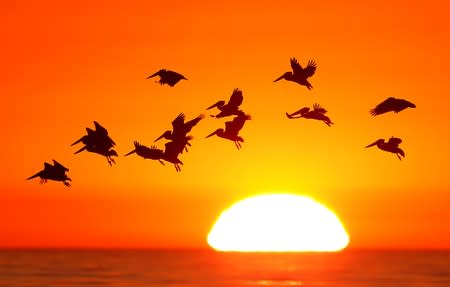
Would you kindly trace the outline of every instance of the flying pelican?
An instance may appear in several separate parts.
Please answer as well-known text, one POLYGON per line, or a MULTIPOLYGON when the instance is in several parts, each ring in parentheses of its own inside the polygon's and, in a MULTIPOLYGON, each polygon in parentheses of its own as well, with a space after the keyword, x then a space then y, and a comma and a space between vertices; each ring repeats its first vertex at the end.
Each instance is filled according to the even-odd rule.
POLYGON ((165 144, 166 150, 164 151, 159 149, 155 146, 151 146, 150 148, 140 144, 139 142, 134 141, 135 149, 125 155, 126 156, 131 155, 129 154, 135 153, 145 159, 150 159, 157 160, 163 165, 165 165, 163 160, 170 162, 174 164, 177 172, 182 169, 178 166, 183 164, 177 157, 179 153, 177 151, 181 148, 181 151, 185 146, 180 147, 176 146, 173 141, 169 142, 165 144))
POLYGON ((150 148, 144 145, 141 145, 138 141, 134 141, 134 143, 135 149, 124 155, 126 156, 130 155, 134 153, 135 153, 145 159, 149 159, 158 160, 161 164, 165 165, 164 164, 161 159, 163 158, 163 151, 155 146, 151 146, 150 148))
POLYGON ((204 115, 202 114, 192 120, 185 122, 185 117, 184 113, 180 113, 172 122, 173 131, 168 130, 165 132, 159 137, 153 142, 155 142, 161 139, 161 138, 165 138, 169 140, 174 140, 178 139, 183 140, 193 127, 198 124, 198 122, 204 118, 204 115))
POLYGON ((393 112, 397 113, 409 107, 410 108, 416 108, 416 105, 406 100, 402 99, 398 99, 393 97, 390 97, 384 101, 376 106, 375 108, 370 110, 370 114, 374 116, 393 111, 393 112))
POLYGON ((166 84, 167 84, 172 87, 178 83, 181 79, 188 80, 184 76, 176 72, 164 69, 162 69, 146 78, 148 79, 157 76, 161 77, 160 78, 159 82, 161 85, 166 84))
POLYGON ((296 59, 297 58, 291 58, 290 61, 293 72, 287 72, 275 80, 273 81, 275 82, 280 81, 278 80, 284 79, 288 81, 292 81, 305 86, 310 90, 313 88, 311 84, 307 81, 307 78, 311 77, 315 73, 317 66, 316 62, 312 60, 308 61, 307 67, 306 68, 302 68, 301 66, 296 59))
POLYGON ((286 113, 286 116, 290 119, 304 118, 309 119, 314 119, 322 121, 327 125, 330 126, 334 123, 324 114, 328 111, 322 107, 318 104, 315 103, 313 106, 313 110, 311 110, 307 107, 305 107, 291 114, 286 113), (301 116, 296 116, 296 115, 300 115, 301 116))
POLYGON ((232 115, 236 115, 240 111, 239 108, 243 101, 243 95, 242 91, 238 89, 234 89, 232 94, 227 104, 224 100, 219 101, 216 103, 207 108, 207 110, 217 107, 220 111, 217 115, 211 115, 211 117, 214 117, 219 118, 228 116, 232 115))
POLYGON ((62 181, 65 186, 70 187, 70 183, 67 181, 71 181, 71 179, 64 173, 70 170, 68 169, 61 164, 55 160, 53 160, 53 165, 50 164, 46 162, 44 164, 44 169, 40 171, 34 175, 26 179, 28 180, 32 179, 36 177, 40 177, 41 179, 40 183, 45 183, 49 180, 60 181, 62 181))
POLYGON ((215 131, 206 137, 207 138, 216 135, 223 138, 233 141, 238 149, 242 148, 241 147, 241 142, 244 142, 244 139, 238 135, 243 126, 246 121, 251 119, 251 115, 246 115, 244 112, 240 111, 236 117, 234 117, 232 121, 229 121, 225 122, 225 130, 221 128, 215 131))
POLYGON ((94 120, 95 130, 89 129, 91 128, 86 128, 87 134, 78 140, 71 144, 72 146, 80 142, 81 142, 85 145, 83 147, 74 153, 75 154, 79 153, 85 150, 89 152, 96 153, 102 155, 106 157, 109 164, 115 163, 111 156, 117 156, 117 152, 112 149, 113 146, 115 146, 115 143, 108 134, 107 129, 100 125, 100 124, 94 120))
POLYGON ((405 154, 403 150, 399 148, 399 144, 403 141, 399 138, 391 137, 386 143, 384 139, 379 139, 373 143, 367 146, 366 147, 366 148, 371 147, 375 145, 380 149, 389 152, 396 154, 399 159, 402 160, 401 156, 405 157, 405 154))

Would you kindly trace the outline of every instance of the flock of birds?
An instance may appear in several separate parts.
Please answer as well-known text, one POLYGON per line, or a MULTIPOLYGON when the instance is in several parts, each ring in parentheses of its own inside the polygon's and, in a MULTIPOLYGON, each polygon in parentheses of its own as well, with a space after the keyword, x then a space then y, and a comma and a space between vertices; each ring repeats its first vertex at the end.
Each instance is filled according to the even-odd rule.
MULTIPOLYGON (((134 149, 124 156, 128 156, 134 153, 143 158, 156 160, 163 164, 168 162, 173 164, 177 172, 181 170, 182 162, 178 156, 189 149, 191 137, 188 133, 204 118, 202 114, 189 121, 185 121, 185 116, 182 112, 172 122, 172 130, 165 131, 155 142, 163 138, 169 140, 165 144, 165 150, 159 149, 154 145, 148 147, 136 141, 134 143, 134 149)), ((245 141, 239 134, 246 121, 251 119, 251 116, 240 109, 243 99, 243 94, 241 90, 235 88, 228 102, 221 100, 208 107, 207 110, 217 108, 219 113, 210 116, 215 118, 234 117, 229 121, 225 121, 225 128, 220 128, 205 137, 217 136, 234 142, 238 150, 241 148, 241 143, 245 141)), ((72 144, 72 146, 80 143, 84 145, 75 154, 86 151, 104 156, 110 165, 115 164, 113 157, 119 156, 114 149, 115 143, 109 135, 106 128, 94 121, 95 129, 86 128, 86 134, 72 144)), ((277 78, 274 82, 284 79, 305 86, 309 91, 313 88, 307 79, 315 74, 317 66, 315 61, 310 60, 304 69, 295 58, 291 58, 290 62, 292 70, 277 78)), ((45 162, 44 169, 30 177, 27 180, 39 177, 42 184, 49 180, 60 181, 66 186, 70 186, 71 179, 65 173, 69 170, 54 159, 52 164, 45 162)), ((369 111, 371 115, 376 116, 389 112, 397 113, 407 108, 416 108, 414 104, 406 100, 390 97, 369 111)), ((316 103, 312 109, 305 107, 295 112, 285 115, 290 119, 296 119, 301 118, 318 120, 324 122, 328 127, 334 124, 326 114, 327 110, 316 103)), ((402 140, 396 137, 392 137, 386 141, 381 138, 365 147, 377 146, 381 150, 393 153, 400 159, 406 155, 399 146, 402 140)), ((184 76, 174 71, 162 69, 146 78, 159 77, 159 84, 166 84, 172 87, 182 80, 188 80, 184 76)))

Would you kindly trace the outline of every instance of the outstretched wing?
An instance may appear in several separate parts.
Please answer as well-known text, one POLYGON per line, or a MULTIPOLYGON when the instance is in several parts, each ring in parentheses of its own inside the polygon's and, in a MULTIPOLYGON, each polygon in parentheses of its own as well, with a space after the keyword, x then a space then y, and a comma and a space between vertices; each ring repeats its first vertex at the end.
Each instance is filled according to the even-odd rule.
POLYGON ((290 61, 292 69, 295 75, 297 73, 301 73, 303 72, 303 68, 301 66, 298 62, 296 58, 291 58, 290 61))
POLYGON ((106 145, 104 146, 115 146, 116 143, 112 140, 112 138, 108 136, 108 133, 107 129, 100 125, 98 122, 94 121, 96 138, 102 140, 104 139, 105 140, 104 144, 106 145))
POLYGON ((185 131, 186 133, 190 132, 193 127, 198 124, 198 122, 204 118, 204 116, 205 115, 201 114, 200 115, 193 119, 185 123, 184 128, 185 126, 185 131))
POLYGON ((399 138, 392 137, 388 140, 388 144, 391 145, 397 146, 403 141, 399 138))
POLYGON ((413 103, 404 99, 397 99, 398 105, 399 107, 403 109, 408 107, 412 108, 416 108, 416 105, 413 103))
POLYGON ((157 148, 156 146, 152 145, 150 148, 144 145, 142 145, 137 141, 134 142, 135 148, 137 150, 139 150, 139 154, 146 158, 151 158, 155 159, 162 156, 163 152, 162 150, 157 148))
POLYGON ((243 95, 242 91, 236 88, 237 89, 234 89, 229 101, 228 104, 231 107, 233 107, 237 109, 242 103, 243 101, 243 95))
POLYGON ((315 103, 314 105, 313 103, 314 112, 316 112, 324 114, 328 111, 319 105, 320 104, 315 103))
POLYGON ((69 171, 69 169, 65 167, 61 164, 55 160, 53 160, 54 166, 53 164, 54 168, 55 168, 59 170, 69 171))
POLYGON ((234 117, 232 121, 229 121, 225 122, 225 133, 233 135, 237 135, 242 128, 246 120, 250 120, 251 118, 251 116, 250 115, 246 115, 244 112, 240 111, 236 117, 234 117))
POLYGON ((170 141, 165 144, 165 148, 164 153, 167 157, 168 158, 177 159, 178 155, 181 154, 187 144, 187 141, 189 140, 183 141, 179 140, 181 141, 170 141))
POLYGON ((94 136, 95 135, 95 131, 90 128, 86 128, 87 134, 89 136, 94 136))
POLYGON ((384 101, 376 106, 374 109, 370 110, 370 114, 374 116, 382 114, 388 112, 393 111, 396 105, 397 101, 397 99, 392 97, 390 97, 384 101))
POLYGON ((102 126, 96 121, 94 121, 95 129, 95 131, 99 134, 104 135, 108 135, 108 133, 107 129, 102 126))
POLYGON ((46 162, 44 162, 44 170, 42 171, 49 171, 53 169, 54 167, 54 166, 46 162))
POLYGON ((307 77, 305 78, 311 77, 315 73, 317 66, 316 62, 313 60, 309 60, 307 66, 304 70, 303 68, 304 75, 307 77))
POLYGON ((188 80, 186 79, 188 78, 186 78, 181 74, 177 72, 169 70, 165 71, 165 72, 168 77, 176 79, 178 81, 182 79, 188 80))
POLYGON ((172 122, 173 130, 173 132, 182 130, 184 126, 185 117, 184 113, 180 113, 172 122))

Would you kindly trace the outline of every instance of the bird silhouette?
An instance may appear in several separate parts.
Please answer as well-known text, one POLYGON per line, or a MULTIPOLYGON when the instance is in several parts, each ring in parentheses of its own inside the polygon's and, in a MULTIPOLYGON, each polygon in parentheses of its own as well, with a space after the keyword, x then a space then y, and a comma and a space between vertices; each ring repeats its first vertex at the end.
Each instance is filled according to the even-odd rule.
POLYGON ((73 154, 77 154, 85 150, 89 152, 96 153, 105 156, 109 164, 115 163, 114 159, 112 159, 112 156, 117 156, 117 152, 111 148, 116 145, 115 143, 108 134, 107 129, 100 125, 100 124, 94 120, 95 130, 90 129, 86 127, 87 135, 83 136, 78 140, 71 144, 72 146, 81 142, 85 145, 80 149, 73 154))
POLYGON ((184 76, 176 72, 170 70, 162 69, 157 72, 153 74, 146 78, 149 79, 159 75, 160 79, 159 81, 160 85, 162 85, 167 84, 172 87, 178 83, 181 79, 188 80, 184 76))
POLYGON ((134 153, 135 153, 145 159, 149 159, 158 160, 161 164, 165 165, 164 164, 161 159, 163 158, 163 150, 159 149, 155 146, 154 145, 150 147, 150 148, 144 145, 141 145, 138 141, 134 141, 134 143, 135 149, 124 155, 126 156, 130 155, 134 153))
POLYGON ((61 181, 65 186, 70 187, 70 183, 68 182, 72 180, 66 175, 66 172, 70 170, 55 160, 53 160, 53 165, 50 164, 46 162, 44 164, 44 169, 40 171, 32 176, 28 177, 27 180, 28 180, 32 179, 36 177, 40 177, 41 179, 40 183, 46 183, 48 180, 61 181))
POLYGON ((290 61, 292 69, 293 72, 287 72, 275 80, 273 81, 275 82, 280 81, 278 80, 284 79, 288 81, 296 82, 297 83, 305 86, 310 90, 314 87, 309 83, 307 79, 313 75, 315 73, 317 66, 316 62, 312 60, 308 61, 306 68, 302 68, 301 66, 296 59, 297 58, 291 58, 290 61))
POLYGON ((235 115, 240 111, 239 108, 243 101, 243 95, 242 91, 238 89, 234 89, 232 94, 227 104, 224 100, 219 101, 207 108, 207 110, 217 107, 220 111, 217 115, 211 115, 211 117, 221 118, 224 117, 228 116, 235 115))
POLYGON ((309 110, 311 109, 309 107, 305 107, 291 114, 287 113, 286 112, 286 116, 290 119, 296 119, 300 118, 313 119, 323 121, 326 125, 330 126, 334 123, 324 114, 328 111, 326 110, 318 104, 314 104, 313 106, 313 110, 309 110))
POLYGON ((402 99, 398 99, 393 97, 390 97, 384 101, 376 106, 375 108, 370 110, 370 114, 374 116, 380 115, 391 111, 397 113, 407 108, 416 108, 416 105, 406 100, 402 99))
POLYGON ((366 148, 371 147, 375 145, 380 149, 384 151, 390 152, 396 154, 399 159, 402 160, 401 156, 405 158, 405 154, 403 150, 399 148, 399 144, 403 141, 399 138, 391 137, 386 143, 384 139, 379 139, 373 143, 366 146, 366 148))
POLYGON ((198 122, 204 118, 204 115, 202 114, 198 116, 192 120, 185 122, 185 117, 184 113, 180 113, 172 122, 172 131, 168 130, 165 132, 159 137, 153 142, 155 142, 163 138, 165 138, 169 140, 178 140, 176 139, 184 140, 184 139, 194 126, 198 124, 198 122))
POLYGON ((225 130, 221 128, 206 136, 206 138, 216 135, 223 138, 233 141, 238 149, 242 148, 241 147, 241 142, 244 142, 244 139, 240 136, 238 135, 243 126, 246 121, 251 119, 251 116, 246 114, 242 111, 239 111, 232 121, 229 121, 225 122, 225 130))
POLYGON ((131 154, 135 153, 145 159, 150 159, 157 160, 163 165, 165 165, 162 160, 164 160, 174 164, 177 172, 181 170, 180 165, 184 165, 178 158, 179 151, 184 149, 184 146, 179 146, 176 142, 172 141, 165 144, 166 151, 159 149, 155 146, 151 146, 150 148, 140 144, 139 142, 135 141, 134 143, 135 149, 126 154, 125 156, 131 155, 131 154))

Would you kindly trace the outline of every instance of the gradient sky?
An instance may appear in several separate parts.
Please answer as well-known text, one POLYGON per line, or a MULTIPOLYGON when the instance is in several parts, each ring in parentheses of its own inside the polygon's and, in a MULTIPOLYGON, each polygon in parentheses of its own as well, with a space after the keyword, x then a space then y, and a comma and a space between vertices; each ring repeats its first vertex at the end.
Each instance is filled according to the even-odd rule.
POLYGON ((0 86, 2 98, 1 115, 0 220, 0 247, 162 247, 167 248, 206 247, 206 234, 221 211, 240 199, 266 192, 289 192, 313 197, 335 211, 346 227, 351 237, 351 248, 450 248, 450 180, 449 173, 450 151, 450 63, 449 4, 444 1, 261 1, 226 1, 128 1, 113 5, 106 1, 77 1, 68 5, 65 1, 15 1, 0 4, 1 67, 0 86), (121 156, 133 149, 133 140, 149 145, 164 131, 171 128, 171 121, 182 111, 189 120, 205 112, 205 108, 221 99, 228 99, 235 87, 244 92, 242 109, 253 117, 240 132, 246 141, 239 152, 232 142, 216 137, 205 139, 206 135, 223 126, 224 121, 207 117, 190 133, 195 137, 189 152, 179 156, 185 164, 179 174, 174 167, 134 156, 121 156), (78 148, 69 145, 85 134, 85 127, 93 127, 93 119, 105 126, 117 144, 117 165, 110 167, 103 157, 90 153, 73 154, 78 148), (310 80, 314 88, 309 92, 305 87, 284 81, 273 83, 274 79, 290 69, 289 57, 296 57, 303 66, 311 58, 318 63, 317 72, 310 80), (69 168, 73 186, 68 188, 56 181, 41 186, 38 179, 26 181, 27 177, 42 169, 43 162, 56 159, 69 168), (330 128, 320 122, 308 120, 288 120, 284 115, 317 102, 324 106, 335 125, 330 128), (389 96, 407 99, 415 103, 418 108, 371 118, 368 111, 389 96), (364 147, 377 138, 401 137, 406 158, 401 162, 392 154, 364 147), (144 79, 161 68, 176 70, 189 78, 172 88, 144 79))

